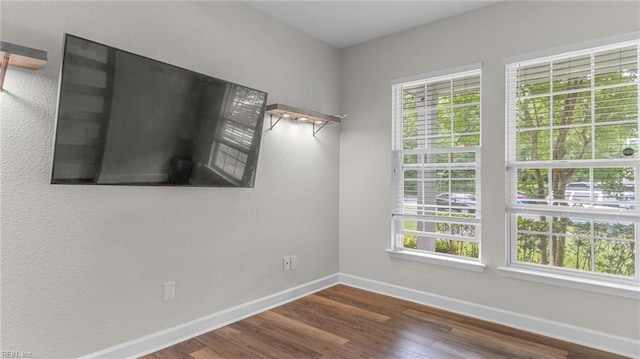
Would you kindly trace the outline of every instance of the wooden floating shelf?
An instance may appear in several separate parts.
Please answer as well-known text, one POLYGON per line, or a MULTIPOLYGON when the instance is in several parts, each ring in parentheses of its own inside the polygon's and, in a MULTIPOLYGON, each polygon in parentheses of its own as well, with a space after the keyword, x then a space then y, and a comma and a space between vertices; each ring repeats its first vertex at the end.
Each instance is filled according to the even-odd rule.
POLYGON ((8 65, 32 70, 36 70, 43 66, 47 61, 47 52, 45 51, 31 48, 6 42, 0 41, 0 56, 1 60, 0 67, 0 91, 3 91, 3 85, 8 65))
POLYGON ((270 130, 283 118, 288 118, 294 120, 313 123, 313 134, 314 136, 326 125, 330 123, 340 123, 343 117, 325 114, 282 104, 271 104, 266 106, 266 113, 270 115, 270 130), (278 117, 276 121, 272 122, 274 116, 278 117), (316 125, 320 126, 316 129, 316 125))

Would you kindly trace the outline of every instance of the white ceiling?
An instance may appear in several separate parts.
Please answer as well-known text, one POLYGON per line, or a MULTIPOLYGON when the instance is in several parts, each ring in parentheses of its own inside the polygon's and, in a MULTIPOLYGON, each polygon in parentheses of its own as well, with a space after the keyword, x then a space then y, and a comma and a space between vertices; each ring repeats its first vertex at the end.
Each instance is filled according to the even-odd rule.
POLYGON ((499 1, 493 0, 480 1, 440 0, 423 0, 421 1, 244 1, 248 5, 312 36, 339 48, 346 47, 428 23, 467 12, 499 1))

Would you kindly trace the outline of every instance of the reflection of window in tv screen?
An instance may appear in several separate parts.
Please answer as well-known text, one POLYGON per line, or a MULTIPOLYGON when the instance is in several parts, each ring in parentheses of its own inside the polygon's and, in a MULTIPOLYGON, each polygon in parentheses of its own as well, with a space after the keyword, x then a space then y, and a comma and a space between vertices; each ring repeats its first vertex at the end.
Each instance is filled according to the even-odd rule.
POLYGON ((153 185, 254 187, 267 93, 242 86, 70 35, 65 35, 65 41, 60 84, 52 180, 56 184, 153 185))

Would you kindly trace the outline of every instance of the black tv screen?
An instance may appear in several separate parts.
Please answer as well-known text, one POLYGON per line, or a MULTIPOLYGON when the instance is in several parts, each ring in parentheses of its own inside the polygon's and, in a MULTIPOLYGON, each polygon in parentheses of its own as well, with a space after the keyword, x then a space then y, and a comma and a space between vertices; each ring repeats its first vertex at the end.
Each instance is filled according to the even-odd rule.
POLYGON ((65 34, 60 83, 52 177, 52 184, 139 185, 254 187, 267 95, 266 93, 78 37, 65 34))

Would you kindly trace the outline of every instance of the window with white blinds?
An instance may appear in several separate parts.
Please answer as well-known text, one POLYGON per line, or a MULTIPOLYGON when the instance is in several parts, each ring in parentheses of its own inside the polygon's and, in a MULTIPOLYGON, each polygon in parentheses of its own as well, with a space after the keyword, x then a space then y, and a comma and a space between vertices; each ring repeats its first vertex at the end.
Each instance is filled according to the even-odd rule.
POLYGON ((509 255, 509 265, 532 269, 622 282, 637 281, 639 266, 637 246, 640 214, 636 190, 639 186, 639 109, 638 40, 522 62, 507 64, 507 166, 509 255))
POLYGON ((392 86, 393 154, 393 194, 392 225, 394 229, 393 250, 424 252, 476 260, 480 258, 480 182, 481 76, 480 69, 398 83, 392 86))

